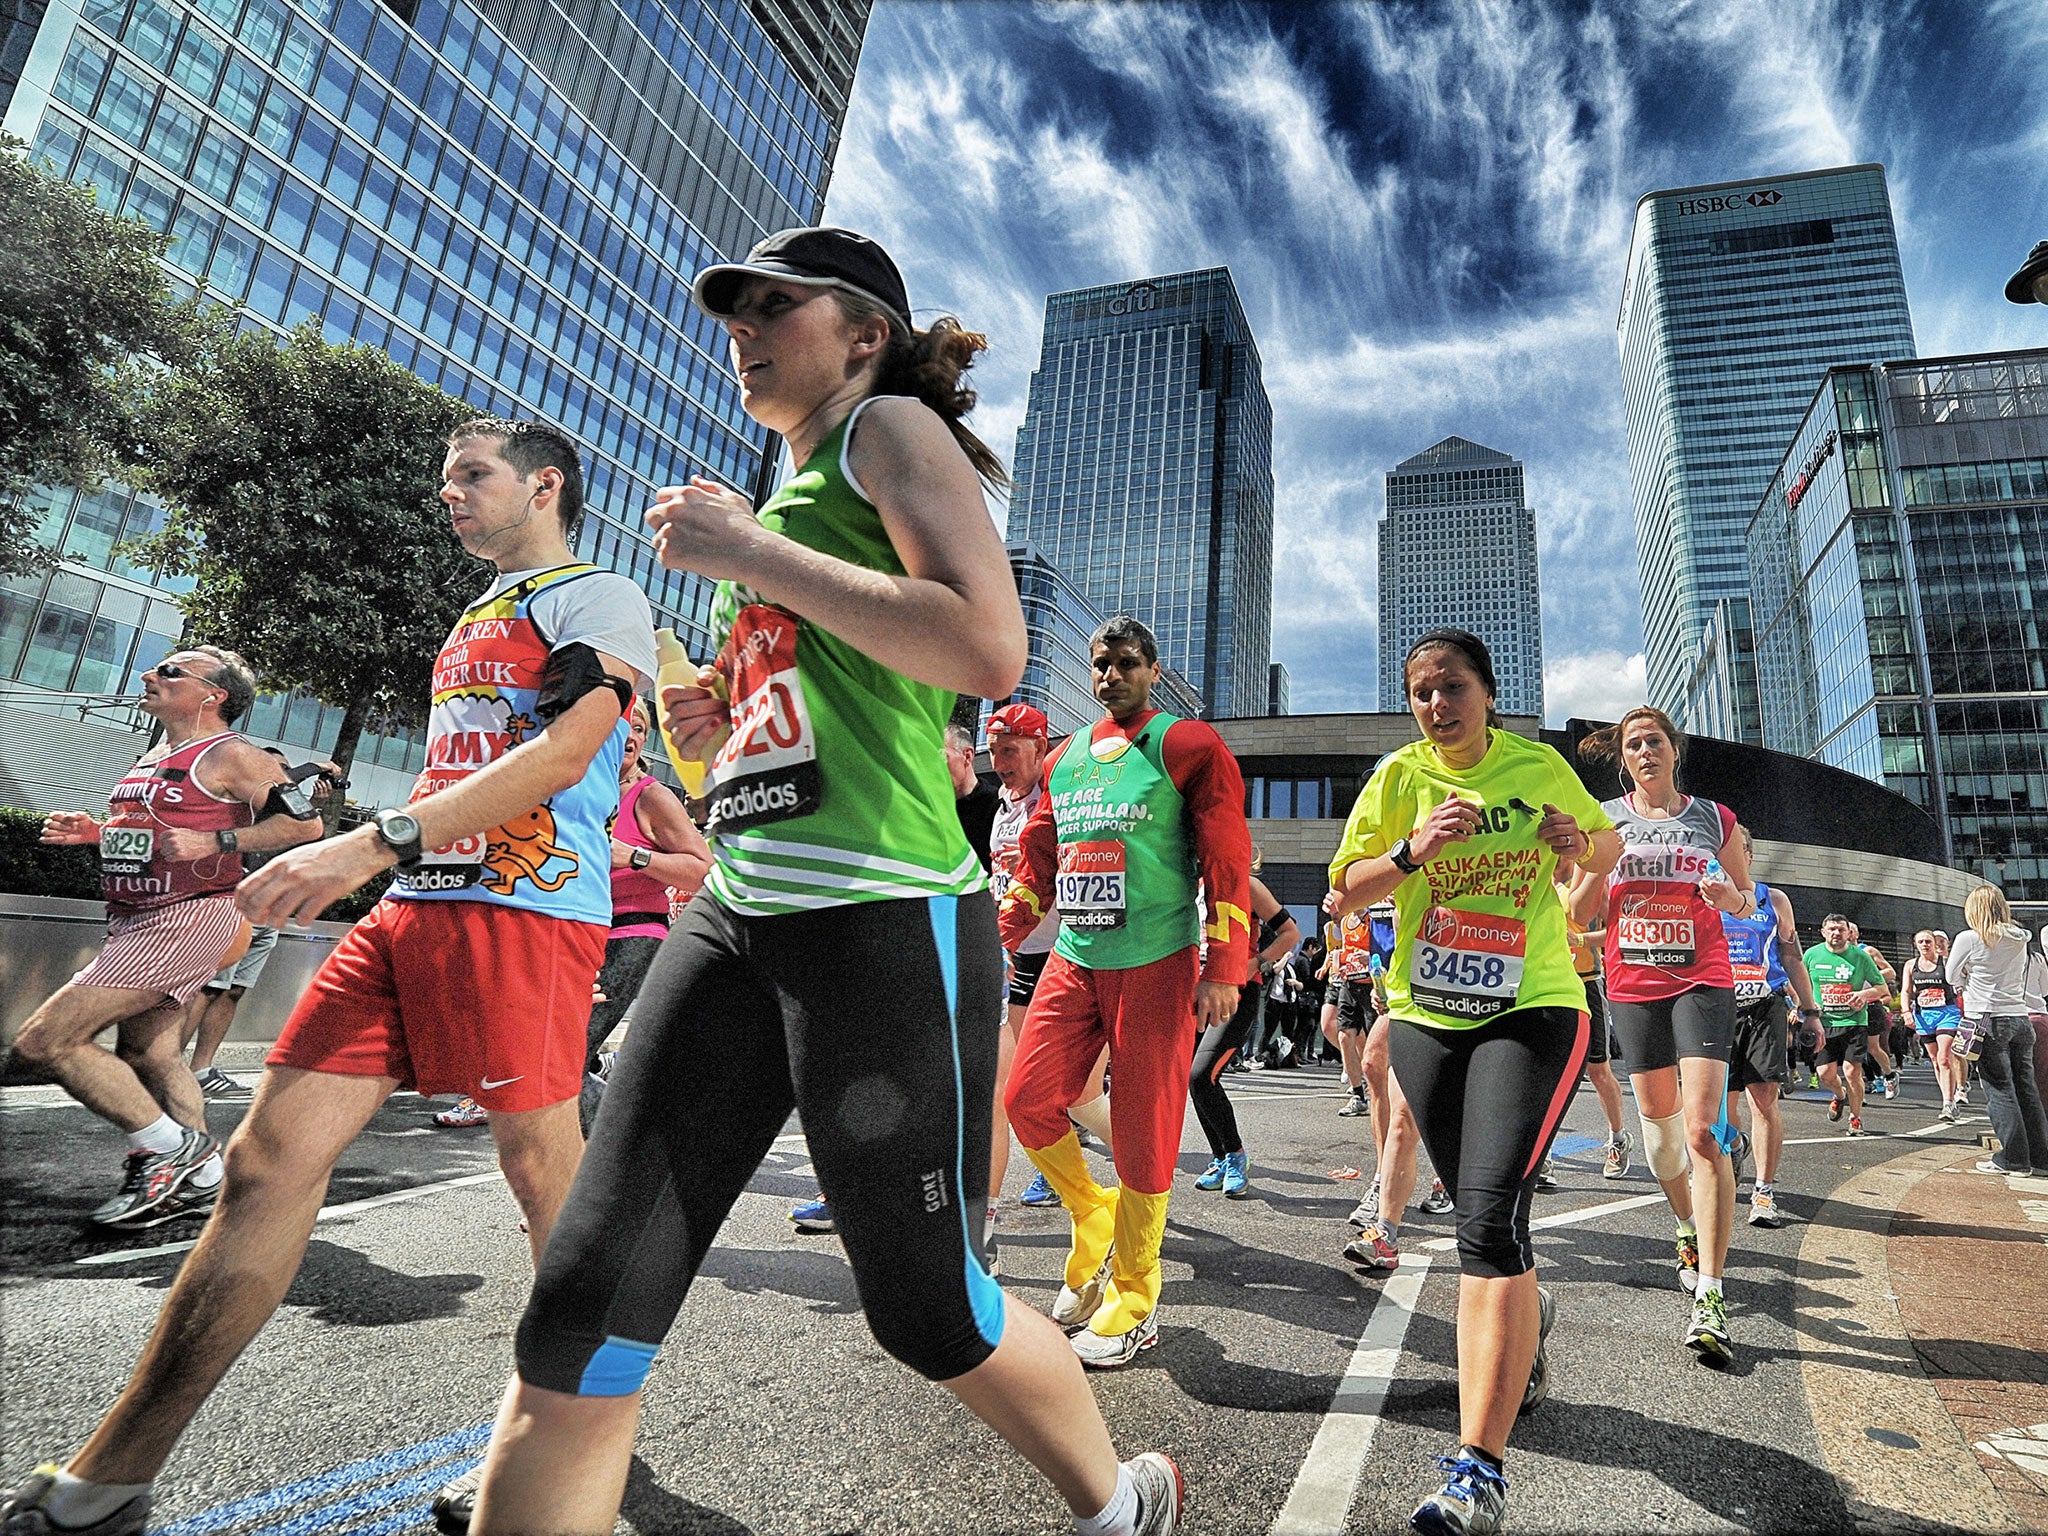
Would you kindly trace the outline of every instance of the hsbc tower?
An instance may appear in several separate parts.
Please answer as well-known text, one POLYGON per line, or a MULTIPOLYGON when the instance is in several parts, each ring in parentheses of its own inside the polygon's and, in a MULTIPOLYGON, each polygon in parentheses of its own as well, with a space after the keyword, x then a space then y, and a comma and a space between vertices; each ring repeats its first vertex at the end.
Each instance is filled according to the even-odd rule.
POLYGON ((1883 166, 1868 165, 1653 192, 1639 199, 1617 322, 1651 700, 1690 732, 1760 742, 1745 531, 1822 377, 1833 364, 1913 357, 1915 346, 1883 166))

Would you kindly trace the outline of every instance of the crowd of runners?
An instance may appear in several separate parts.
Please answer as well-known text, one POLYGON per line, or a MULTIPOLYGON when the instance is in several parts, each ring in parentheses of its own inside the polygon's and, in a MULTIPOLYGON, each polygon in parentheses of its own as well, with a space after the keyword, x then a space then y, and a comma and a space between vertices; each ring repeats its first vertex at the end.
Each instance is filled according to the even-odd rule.
POLYGON ((1253 1174, 1225 1077, 1334 1050, 1346 1085, 1339 1116, 1370 1119, 1375 1174, 1331 1257, 1390 1271, 1411 1199, 1457 1224, 1459 1433, 1414 1529, 1477 1534, 1501 1528, 1511 1428, 1548 1393, 1552 1297, 1539 1286, 1529 1224, 1562 1117, 1585 1076, 1605 1116, 1604 1175, 1646 1163, 1671 1207, 1684 1348, 1731 1359, 1726 1279, 1742 1163, 1755 1161, 1748 1222, 1775 1226, 1781 1095, 1809 1063, 1859 1135, 1866 1093, 1893 1094, 1903 1052, 1925 1053, 1951 1119, 1979 1071, 2002 1145, 1989 1171, 2048 1166, 2027 1014, 2042 1007, 2025 937, 1995 889, 1972 895, 1963 934, 1920 933, 1902 972, 1833 913, 1803 949, 1786 894, 1759 881, 1735 811, 1679 789, 1684 738, 1659 710, 1642 706, 1583 744, 1626 788, 1603 803, 1557 751, 1498 727, 1492 656, 1469 632, 1431 630, 1404 657, 1405 695, 1421 736, 1378 763, 1331 858, 1322 932, 1306 934, 1259 878, 1238 765, 1212 726, 1157 709, 1158 643, 1134 618, 1106 622, 1090 646, 1099 721, 1059 743, 1030 704, 1001 704, 984 727, 994 785, 977 779, 955 696, 1009 699, 1026 662, 1024 617, 982 490, 1004 471, 965 424, 978 337, 947 318, 917 329, 899 271, 877 244, 842 230, 793 229, 696 276, 694 301, 726 326, 746 410, 785 442, 795 472, 762 508, 708 478, 661 491, 647 519, 661 563, 715 580, 716 654, 683 678, 666 673, 640 588, 572 555, 583 482, 576 445, 546 424, 480 418, 450 435, 441 489, 456 536, 497 575, 461 616, 434 665, 426 767, 407 806, 323 838, 333 765, 290 766, 236 733, 256 680, 231 650, 189 646, 145 673, 142 706, 162 732, 97 815, 51 815, 45 840, 98 846, 109 913, 106 948, 21 1028, 14 1053, 126 1135, 120 1187, 91 1219, 113 1229, 208 1217, 128 1384, 80 1450, 0 1496, 6 1533, 141 1533, 155 1480, 192 1417, 285 1296, 339 1156, 396 1089, 459 1098, 443 1124, 487 1124, 530 1240, 536 1272, 487 1456, 433 1503, 446 1531, 611 1532, 631 1461, 643 1382, 725 1217, 794 1111, 821 1188, 791 1219, 839 1235, 876 1340, 977 1415, 1049 1480, 1084 1536, 1163 1536, 1182 1527, 1184 1483, 1166 1453, 1119 1454, 1083 1368, 1117 1369, 1159 1340, 1162 1245, 1189 1104, 1211 1151, 1194 1189, 1242 1198, 1253 1174), (241 1091, 212 1058, 267 943, 388 870, 390 891, 339 943, 296 1005, 225 1150, 206 1132, 205 1097, 241 1091), (998 1209, 1014 1138, 1035 1170, 1024 1203, 1064 1210, 1071 1240, 1049 1316, 999 1285, 998 1209), (654 732, 706 785, 689 805, 641 762, 654 732))

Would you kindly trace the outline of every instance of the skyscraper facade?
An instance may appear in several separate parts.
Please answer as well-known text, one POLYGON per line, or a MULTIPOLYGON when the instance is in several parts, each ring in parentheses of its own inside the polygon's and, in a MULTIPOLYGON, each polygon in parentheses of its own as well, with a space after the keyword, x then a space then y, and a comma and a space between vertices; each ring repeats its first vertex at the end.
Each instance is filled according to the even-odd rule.
POLYGON ((1748 531, 1757 553, 1750 575, 1764 745, 1840 766, 1887 785, 1933 813, 1955 864, 2002 886, 2015 901, 2048 902, 2048 625, 2038 616, 2048 611, 2048 350, 1842 367, 1828 372, 1785 448, 1748 531))
MULTIPOLYGON (((765 233, 819 217, 871 0, 155 0, 83 0, 43 12, 4 122, 54 174, 94 187, 102 204, 168 233, 172 279, 277 330, 315 319, 331 341, 372 345, 484 412, 551 419, 584 447, 589 506, 577 553, 635 578, 697 655, 708 652, 709 584, 658 567, 640 521, 654 489, 698 473, 757 489, 769 439, 741 410, 720 327, 687 302, 691 273, 742 253, 765 233)), ((116 488, 46 495, 44 537, 64 555, 59 569, 0 590, 0 676, 15 704, 28 692, 121 693, 177 640, 176 583, 126 561, 118 546, 160 525, 159 507, 116 488)), ((250 730, 302 750, 332 750, 340 711, 274 695, 259 703, 250 730)), ((387 804, 422 758, 418 733, 360 739, 357 798, 387 804)), ((0 779, 19 779, 0 753, 0 779)))
POLYGON ((1266 714, 1270 685, 1273 501, 1270 404, 1263 385, 1260 358, 1228 270, 1218 268, 1050 295, 1040 357, 1017 441, 1008 537, 1036 546, 1105 614, 1130 613, 1157 633, 1163 661, 1184 675, 1213 717, 1266 714))
POLYGON ((1617 322, 1651 700, 1693 731, 1755 742, 1762 728, 1755 714, 1744 531, 1824 371, 1835 363, 1911 357, 1915 347, 1884 173, 1879 165, 1862 166, 1655 192, 1639 200, 1617 322), (1711 625, 1718 645, 1710 655, 1705 642, 1711 625))
POLYGON ((1497 707, 1502 713, 1542 717, 1544 701, 1542 631, 1537 550, 1533 514, 1526 502, 1523 464, 1508 455, 1453 435, 1397 465, 1385 479, 1386 511, 1378 530, 1379 709, 1397 714, 1405 709, 1401 668, 1408 648, 1424 631, 1443 625, 1462 627, 1482 638, 1491 650, 1498 684, 1497 707))

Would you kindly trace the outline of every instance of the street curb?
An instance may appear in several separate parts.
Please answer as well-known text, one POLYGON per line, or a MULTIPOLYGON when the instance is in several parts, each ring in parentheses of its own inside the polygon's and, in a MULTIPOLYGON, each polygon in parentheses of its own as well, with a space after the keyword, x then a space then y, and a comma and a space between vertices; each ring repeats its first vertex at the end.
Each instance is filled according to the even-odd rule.
POLYGON ((1814 1216, 1800 1244, 1795 1285, 1795 1306, 1804 1384, 1815 1433, 1828 1469, 1841 1488, 1854 1530, 1867 1533, 2016 1532, 2024 1529, 2012 1508, 1991 1482, 1926 1376, 1900 1316, 1888 1273, 1887 1240, 1896 1207, 1919 1180, 1958 1161, 1956 1147, 1940 1146, 1915 1152, 1852 1174, 1837 1186, 1814 1216), (1888 1446, 1865 1431, 1885 1430, 1915 1442, 1911 1448, 1888 1446), (1932 1520, 1909 1510, 1941 1510, 1946 1519, 1932 1520), (1863 1325, 1861 1332, 1841 1326, 1846 1321, 1863 1325))

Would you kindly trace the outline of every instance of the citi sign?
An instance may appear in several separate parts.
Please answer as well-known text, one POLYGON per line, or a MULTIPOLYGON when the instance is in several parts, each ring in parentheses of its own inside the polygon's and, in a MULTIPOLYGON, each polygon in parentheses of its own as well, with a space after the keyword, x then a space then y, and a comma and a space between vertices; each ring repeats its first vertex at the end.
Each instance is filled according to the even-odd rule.
POLYGON ((1156 285, 1141 282, 1134 284, 1122 294, 1111 299, 1108 304, 1108 313, 1113 316, 1121 316, 1153 310, 1157 305, 1159 291, 1156 285))
POLYGON ((1764 208, 1773 206, 1782 201, 1782 193, 1774 189, 1763 189, 1744 195, 1729 194, 1680 200, 1676 211, 1682 216, 1698 214, 1740 211, 1743 207, 1764 208))

